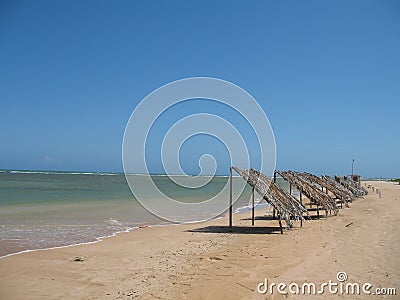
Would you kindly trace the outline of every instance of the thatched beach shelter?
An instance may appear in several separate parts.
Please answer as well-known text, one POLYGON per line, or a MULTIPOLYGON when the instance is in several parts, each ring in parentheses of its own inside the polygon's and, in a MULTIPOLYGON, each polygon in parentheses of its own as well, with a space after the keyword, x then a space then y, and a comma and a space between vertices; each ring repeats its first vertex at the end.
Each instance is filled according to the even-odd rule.
MULTIPOLYGON (((281 229, 281 233, 283 233, 281 219, 285 219, 288 228, 293 227, 292 220, 299 220, 302 222, 304 219, 303 214, 307 213, 307 209, 295 198, 289 193, 272 181, 265 175, 253 169, 243 169, 235 167, 231 167, 230 178, 231 186, 231 190, 232 191, 232 169, 239 174, 249 185, 253 187, 253 196, 252 194, 253 203, 252 224, 254 224, 254 191, 261 195, 265 201, 271 205, 278 214, 279 224, 281 229)), ((232 192, 230 195, 230 227, 232 227, 232 192)))
POLYGON ((347 189, 351 191, 355 197, 360 197, 368 194, 368 192, 365 188, 361 186, 359 182, 353 180, 345 176, 344 177, 336 176, 335 177, 335 181, 339 183, 347 189))
POLYGON ((299 173, 291 171, 282 171, 276 170, 278 171, 274 171, 291 184, 289 185, 294 185, 300 192, 300 196, 305 195, 310 201, 310 205, 315 204, 317 207, 317 213, 319 218, 319 208, 322 207, 325 211, 326 217, 329 212, 333 211, 336 216, 338 208, 334 199, 313 184, 299 173))
POLYGON ((342 186, 334 181, 330 181, 312 174, 311 173, 301 172, 300 175, 311 183, 316 184, 320 187, 322 191, 323 191, 325 187, 325 193, 329 194, 330 191, 336 198, 340 200, 341 208, 343 207, 343 203, 345 203, 346 207, 349 207, 348 202, 353 200, 354 196, 350 191, 346 189, 342 186))

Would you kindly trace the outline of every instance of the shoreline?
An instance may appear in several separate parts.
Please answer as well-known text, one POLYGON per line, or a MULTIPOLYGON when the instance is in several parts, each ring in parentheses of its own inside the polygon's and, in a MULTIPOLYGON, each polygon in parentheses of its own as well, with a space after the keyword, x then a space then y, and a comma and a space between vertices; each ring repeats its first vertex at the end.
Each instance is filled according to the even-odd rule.
MULTIPOLYGON (((2 199, 0 209, 0 257, 29 250, 48 249, 97 241, 113 234, 143 225, 168 224, 173 223, 158 218, 143 208, 139 201, 135 200, 126 182, 124 175, 117 176, 89 175, 64 175, 44 174, 9 174, 3 173, 0 197, 2 199)), ((202 201, 212 195, 224 185, 228 178, 216 178, 204 192, 192 194, 191 191, 180 190, 175 192, 178 199, 190 202, 202 201)), ((191 219, 201 221, 212 216, 211 214, 195 214, 191 219)), ((169 179, 165 176, 161 176, 160 183, 163 188, 168 185, 169 179)), ((234 208, 246 206, 249 202, 243 197, 234 208)), ((158 201, 156 192, 148 194, 158 201)), ((222 195, 223 206, 228 200, 222 195)))
POLYGON ((0 256, 0 260, 8 257, 17 255, 25 253, 40 251, 45 251, 49 250, 66 248, 76 246, 94 244, 100 242, 105 239, 107 238, 111 238, 118 235, 118 234, 126 232, 130 232, 132 230, 136 228, 134 227, 128 229, 124 231, 119 231, 107 236, 97 237, 96 237, 94 241, 85 242, 72 244, 61 246, 50 247, 46 248, 32 249, 25 250, 0 256))
MULTIPOLYGON (((280 234, 278 221, 265 218, 258 210, 255 227, 250 226, 249 212, 234 214, 233 233, 227 231, 228 219, 224 218, 193 224, 175 224, 181 226, 155 226, 119 234, 95 243, 71 246, 43 251, 32 251, 6 257, 0 259, 0 298, 11 299, 86 299, 90 298, 105 299, 265 299, 265 295, 257 294, 257 284, 267 278, 279 282, 310 280, 321 281, 335 278, 337 271, 347 271, 351 280, 363 281, 368 280, 386 287, 394 286, 400 292, 397 280, 400 276, 400 241, 394 225, 400 223, 399 214, 400 186, 393 183, 372 181, 382 192, 382 199, 371 191, 366 197, 357 199, 346 208, 340 210, 338 216, 305 221, 302 228, 295 222, 295 227, 280 234), (83 256, 83 261, 77 262, 72 259, 83 256)), ((267 295, 273 299, 282 299, 283 295, 267 295)), ((369 299, 383 299, 371 295, 369 299)), ((363 299, 351 296, 347 299, 363 299)), ((294 299, 301 299, 298 294, 294 299)))
MULTIPOLYGON (((8 257, 20 254, 39 251, 45 251, 49 250, 66 248, 76 246, 93 244, 98 243, 106 239, 114 237, 122 233, 126 233, 131 232, 134 230, 139 230, 141 225, 139 226, 131 227, 124 230, 118 231, 113 233, 109 235, 97 237, 92 241, 75 243, 61 246, 57 246, 44 248, 33 249, 29 249, 0 256, 0 260, 8 257)), ((224 215, 224 216, 217 217, 209 220, 201 221, 196 221, 184 223, 159 224, 150 225, 144 224, 147 228, 158 227, 171 226, 175 226, 189 224, 200 224, 206 222, 228 217, 224 215)), ((246 213, 239 210, 241 210, 249 208, 249 212, 252 209, 247 206, 237 207, 233 214, 242 214, 246 213)), ((255 211, 263 209, 264 208, 256 208, 260 205, 264 205, 264 203, 256 204, 255 211)))

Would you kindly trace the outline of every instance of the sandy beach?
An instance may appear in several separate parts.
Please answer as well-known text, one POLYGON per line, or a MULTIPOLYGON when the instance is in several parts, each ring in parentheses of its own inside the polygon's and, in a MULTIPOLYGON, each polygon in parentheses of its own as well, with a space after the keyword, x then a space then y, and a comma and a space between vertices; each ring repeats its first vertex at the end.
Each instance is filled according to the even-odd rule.
POLYGON ((319 296, 301 295, 281 295, 275 291, 274 295, 257 292, 257 285, 265 279, 273 283, 312 282, 318 284, 337 279, 337 272, 347 272, 347 282, 370 283, 374 292, 376 287, 395 288, 400 294, 400 236, 396 229, 400 222, 400 186, 396 182, 367 182, 382 191, 382 199, 370 190, 367 196, 357 199, 347 208, 341 209, 338 215, 306 221, 301 229, 296 222, 294 228, 280 235, 278 222, 264 217, 265 211, 258 211, 255 226, 251 226, 250 213, 235 214, 233 233, 228 232, 228 219, 224 218, 203 223, 136 229, 96 243, 49 250, 24 253, 0 259, 0 299, 227 299, 279 299, 288 297, 292 299, 314 298, 335 299, 339 297, 350 299, 395 299, 400 296, 364 295, 334 295, 327 292, 319 296))
POLYGON ((154 300, 205 300, 400 299, 400 142, 399 136, 400 86, 400 0, 306 1, 84 1, 74 0, 8 1, 0 1, 0 92, 1 106, 0 129, 0 300, 154 300))

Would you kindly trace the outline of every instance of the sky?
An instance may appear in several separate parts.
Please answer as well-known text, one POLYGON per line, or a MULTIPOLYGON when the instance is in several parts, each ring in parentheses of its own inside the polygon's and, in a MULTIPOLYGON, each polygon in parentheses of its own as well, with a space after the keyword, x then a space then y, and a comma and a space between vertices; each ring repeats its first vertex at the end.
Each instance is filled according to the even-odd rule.
MULTIPOLYGON (((223 79, 242 87, 257 100, 271 123, 276 142, 277 169, 306 171, 318 174, 350 174, 353 157, 355 172, 365 177, 400 177, 399 139, 400 81, 400 2, 384 0, 336 1, 60 1, 3 1, 0 7, 0 169, 11 169, 122 172, 121 149, 125 127, 132 112, 144 97, 156 89, 170 82, 189 77, 203 76, 223 79)), ((195 174, 199 171, 198 158, 202 153, 215 152, 220 174, 229 172, 229 151, 214 139, 200 136, 188 142, 186 152, 182 151, 182 164, 185 171, 195 174)), ((194 102, 185 108, 168 111, 170 120, 181 117, 183 112, 211 112, 217 107, 206 103, 200 106, 194 102)), ((161 172, 158 153, 147 155, 152 172, 161 172)), ((218 114, 222 116, 233 113, 222 109, 218 114)), ((160 139, 166 130, 160 130, 156 136, 160 139)), ((254 141, 249 137, 249 149, 254 141)))

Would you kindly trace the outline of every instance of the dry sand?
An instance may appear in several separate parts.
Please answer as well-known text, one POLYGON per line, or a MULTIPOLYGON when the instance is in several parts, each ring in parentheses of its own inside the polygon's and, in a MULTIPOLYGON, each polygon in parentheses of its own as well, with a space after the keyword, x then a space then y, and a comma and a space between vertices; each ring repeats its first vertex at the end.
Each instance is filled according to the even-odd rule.
POLYGON ((0 259, 0 299, 280 299, 284 297, 276 293, 262 295, 257 292, 257 284, 266 278, 273 283, 312 282, 318 284, 332 280, 337 282, 336 276, 338 272, 347 272, 348 282, 371 283, 375 287, 393 287, 397 289, 397 296, 349 295, 338 296, 326 293, 318 296, 290 295, 289 299, 335 299, 339 298, 354 299, 400 299, 400 235, 397 227, 400 223, 400 185, 387 182, 370 182, 382 191, 382 199, 373 193, 350 204, 350 208, 341 209, 338 216, 307 221, 302 228, 296 227, 280 235, 277 221, 262 219, 263 212, 257 212, 260 218, 252 229, 248 213, 235 215, 234 233, 227 233, 227 218, 196 224, 138 229, 109 238, 97 243, 43 251, 24 253, 0 259), (84 261, 74 261, 74 257, 82 257, 84 261))

